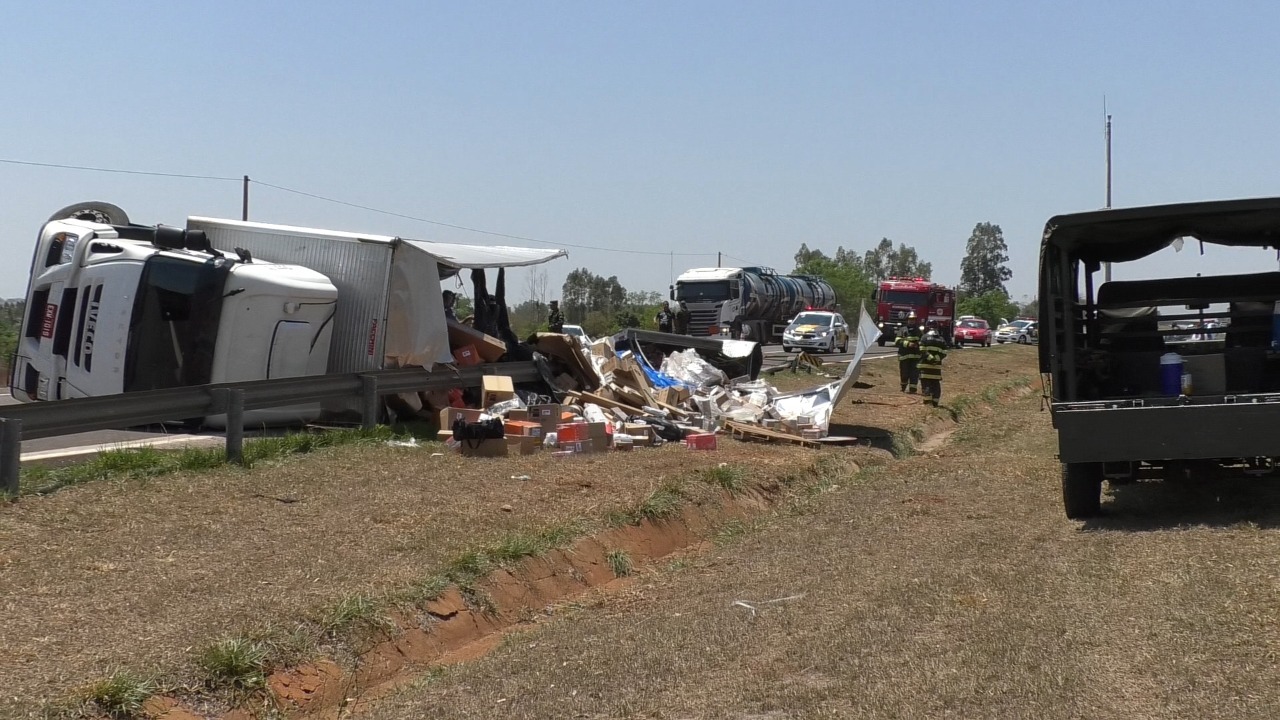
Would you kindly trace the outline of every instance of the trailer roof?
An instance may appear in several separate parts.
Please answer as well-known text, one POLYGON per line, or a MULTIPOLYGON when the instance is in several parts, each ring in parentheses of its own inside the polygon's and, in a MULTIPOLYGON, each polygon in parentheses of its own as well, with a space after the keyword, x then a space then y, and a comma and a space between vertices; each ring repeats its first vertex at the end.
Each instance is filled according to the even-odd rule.
POLYGON ((1280 197, 1188 203, 1093 211, 1055 216, 1046 223, 1041 250, 1052 248, 1063 249, 1082 262, 1125 262, 1139 259, 1163 249, 1180 237, 1195 238, 1207 243, 1234 246, 1280 247, 1280 197))
POLYGON ((561 257, 567 257, 566 250, 553 248, 534 248, 503 246, 485 246, 417 240, 389 236, 328 230, 293 226, 215 218, 191 217, 187 221, 203 225, 222 225, 231 227, 262 230, 283 234, 330 238, 356 242, 385 244, 389 245, 404 244, 431 255, 440 265, 453 268, 479 269, 524 266, 539 264, 561 257))
POLYGON ((404 239, 404 243, 420 249, 436 258, 440 264, 458 268, 491 268, 536 265, 558 258, 568 256, 564 249, 515 247, 507 246, 479 246, 404 239))

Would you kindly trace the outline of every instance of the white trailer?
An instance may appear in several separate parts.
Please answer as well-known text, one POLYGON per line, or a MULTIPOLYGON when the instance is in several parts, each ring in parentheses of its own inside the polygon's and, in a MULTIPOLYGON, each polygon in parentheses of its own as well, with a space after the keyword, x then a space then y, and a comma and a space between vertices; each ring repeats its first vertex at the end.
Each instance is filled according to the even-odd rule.
MULTIPOLYGON (((23 328, 10 379, 12 395, 22 401, 45 400, 214 383, 415 366, 452 362, 440 282, 466 268, 491 268, 539 264, 567 254, 563 250, 459 245, 372 235, 201 217, 189 217, 186 228, 131 224, 121 209, 105 203, 86 203, 61 210, 42 227, 33 260, 23 328)), ((277 413, 259 412, 245 419, 256 423, 305 419, 292 407, 277 413)))

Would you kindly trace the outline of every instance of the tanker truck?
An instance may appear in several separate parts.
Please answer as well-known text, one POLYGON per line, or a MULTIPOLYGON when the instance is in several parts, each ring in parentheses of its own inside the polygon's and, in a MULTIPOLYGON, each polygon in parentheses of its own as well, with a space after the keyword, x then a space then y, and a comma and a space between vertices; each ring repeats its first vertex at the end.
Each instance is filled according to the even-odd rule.
POLYGON ((793 317, 804 310, 834 310, 836 305, 835 291, 827 282, 817 277, 797 275, 781 275, 769 268, 748 267, 744 268, 695 268, 682 273, 671 288, 671 299, 685 302, 689 312, 688 334, 694 336, 718 335, 736 332, 743 338, 765 344, 780 341, 782 332, 793 317))

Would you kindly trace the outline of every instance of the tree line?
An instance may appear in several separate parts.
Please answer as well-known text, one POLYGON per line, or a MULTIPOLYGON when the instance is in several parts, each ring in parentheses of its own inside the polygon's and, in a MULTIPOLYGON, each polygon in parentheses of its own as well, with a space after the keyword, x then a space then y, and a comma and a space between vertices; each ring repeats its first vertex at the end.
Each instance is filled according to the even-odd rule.
MULTIPOLYGON (((861 253, 840 246, 831 257, 802 243, 794 257, 795 265, 793 273, 820 277, 833 286, 844 313, 854 313, 865 302, 869 302, 876 287, 887 278, 896 277, 931 279, 932 264, 921 259, 913 247, 883 237, 874 248, 861 253)), ((1006 264, 1009 260, 1007 244, 999 225, 983 222, 976 224, 967 242, 965 255, 961 263, 961 279, 958 287, 957 314, 981 316, 994 326, 1002 319, 1035 314, 1035 301, 1023 306, 1012 301, 1005 286, 1013 274, 1006 264)))

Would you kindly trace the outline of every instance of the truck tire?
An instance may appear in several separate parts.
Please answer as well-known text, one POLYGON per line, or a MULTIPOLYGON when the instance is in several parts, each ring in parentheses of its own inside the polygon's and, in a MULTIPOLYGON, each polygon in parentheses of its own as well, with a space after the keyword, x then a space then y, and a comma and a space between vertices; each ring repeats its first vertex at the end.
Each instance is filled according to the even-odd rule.
POLYGON ((886 339, 882 334, 882 336, 878 338, 877 342, 879 347, 884 347, 886 344, 886 339))
POLYGON ((86 201, 67 206, 57 211, 50 216, 48 222, 65 219, 79 219, 113 225, 128 225, 130 221, 125 210, 113 204, 100 201, 86 201))
POLYGON ((1100 512, 1103 469, 1101 463, 1062 463, 1062 482, 1064 509, 1068 519, 1083 519, 1097 516, 1100 512))

